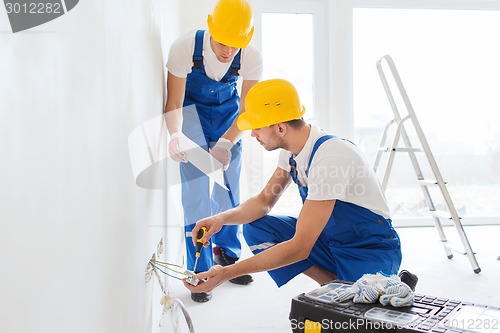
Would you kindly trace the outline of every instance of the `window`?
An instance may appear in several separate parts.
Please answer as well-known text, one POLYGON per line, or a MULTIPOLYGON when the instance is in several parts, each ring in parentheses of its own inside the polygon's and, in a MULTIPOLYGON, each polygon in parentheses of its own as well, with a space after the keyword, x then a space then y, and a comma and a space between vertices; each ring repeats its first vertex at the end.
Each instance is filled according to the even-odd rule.
MULTIPOLYGON (((316 122, 315 111, 318 106, 324 109, 323 94, 314 87, 325 85, 321 83, 325 76, 322 72, 318 73, 318 64, 324 64, 325 54, 321 52, 325 42, 319 42, 324 34, 317 35, 314 31, 325 30, 319 26, 324 23, 325 10, 321 10, 324 5, 324 1, 254 1, 253 4, 256 29, 256 35, 253 40, 261 50, 263 55, 264 67, 263 79, 281 78, 290 81, 297 89, 302 103, 306 108, 305 119, 309 122, 316 122)), ((265 183, 276 168, 279 151, 267 152, 253 139, 245 138, 245 149, 249 151, 246 159, 251 169, 246 171, 248 175, 247 184, 250 194, 254 194, 261 190, 265 183)), ((302 205, 296 186, 292 184, 283 195, 274 208, 273 213, 298 214, 302 205)))
MULTIPOLYGON (((265 78, 284 77, 295 83, 296 77, 300 78, 299 92, 309 114, 313 109, 312 121, 335 134, 352 140, 362 148, 366 156, 373 161, 384 125, 390 120, 392 113, 376 70, 376 61, 386 54, 392 55, 412 103, 455 205, 466 223, 497 223, 500 212, 495 201, 500 189, 500 101, 497 97, 500 87, 500 49, 496 34, 500 29, 500 0, 482 1, 465 0, 458 3, 451 1, 348 0, 343 2, 318 0, 253 0, 256 33, 253 41, 264 54, 265 78), (282 55, 297 52, 297 47, 304 60, 290 66, 282 55), (288 32, 300 28, 295 34, 282 34, 284 26, 288 32)), ((399 220, 430 219, 412 168, 407 155, 397 155, 386 195, 393 214, 399 220)), ((249 193, 254 194, 261 189, 276 166, 277 155, 266 152, 252 139, 245 137, 247 160, 249 193)), ((279 209, 297 208, 288 204, 279 209)))
MULTIPOLYGON (((395 62, 415 111, 440 169, 456 208, 462 217, 486 218, 500 215, 497 199, 500 192, 500 64, 500 46, 497 42, 497 33, 500 29, 500 11, 461 10, 354 8, 353 13, 353 90, 354 126, 356 138, 369 157, 374 157, 384 125, 393 117, 375 66, 377 59, 388 53, 395 62)), ((401 217, 429 216, 422 192, 415 182, 415 175, 407 154, 401 153, 396 159, 386 193, 393 215, 401 217)), ((433 195, 437 199, 442 197, 433 195)))

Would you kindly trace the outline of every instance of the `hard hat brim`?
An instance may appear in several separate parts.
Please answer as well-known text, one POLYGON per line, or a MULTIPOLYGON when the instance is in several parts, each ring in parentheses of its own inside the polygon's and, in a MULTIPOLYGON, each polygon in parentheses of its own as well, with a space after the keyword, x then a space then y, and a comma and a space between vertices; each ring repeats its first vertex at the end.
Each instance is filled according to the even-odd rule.
POLYGON ((247 130, 256 129, 252 126, 251 121, 251 120, 249 116, 246 112, 244 112, 240 114, 237 119, 237 126, 239 129, 240 130, 247 130))

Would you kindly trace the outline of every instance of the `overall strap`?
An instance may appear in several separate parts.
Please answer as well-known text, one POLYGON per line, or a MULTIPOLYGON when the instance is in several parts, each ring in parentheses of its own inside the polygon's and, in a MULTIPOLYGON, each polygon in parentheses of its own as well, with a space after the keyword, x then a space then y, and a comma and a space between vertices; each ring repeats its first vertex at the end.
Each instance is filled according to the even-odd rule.
POLYGON ((240 49, 233 59, 233 60, 228 70, 224 76, 221 80, 221 82, 227 82, 229 79, 234 78, 232 79, 236 81, 238 76, 239 76, 239 72, 241 65, 241 49, 240 49))
POLYGON ((230 67, 230 74, 234 76, 239 76, 239 71, 241 67, 241 49, 240 49, 237 54, 234 58, 230 67))
POLYGON ((334 135, 325 135, 316 140, 312 150, 311 154, 306 170, 306 175, 308 175, 308 171, 312 162, 314 156, 319 146, 327 140, 333 138, 338 138, 334 135))
POLYGON ((203 47, 204 30, 197 30, 195 38, 195 46, 193 54, 193 68, 199 69, 203 69, 204 65, 203 64, 203 57, 202 53, 203 47))
MULTIPOLYGON (((316 151, 323 142, 331 138, 336 138, 336 136, 332 135, 325 135, 316 140, 311 153, 311 154, 307 167, 306 172, 306 176, 308 173, 308 171, 314 155, 316 151)), ((294 159, 294 154, 292 153, 289 159, 290 171, 291 176, 293 181, 297 184, 300 184, 298 183, 297 174, 297 164, 295 160, 294 159)))
POLYGON ((299 185, 297 175, 297 164, 295 160, 294 161, 294 156, 293 152, 290 156, 289 160, 290 170, 290 174, 293 181, 295 183, 298 185, 299 185))

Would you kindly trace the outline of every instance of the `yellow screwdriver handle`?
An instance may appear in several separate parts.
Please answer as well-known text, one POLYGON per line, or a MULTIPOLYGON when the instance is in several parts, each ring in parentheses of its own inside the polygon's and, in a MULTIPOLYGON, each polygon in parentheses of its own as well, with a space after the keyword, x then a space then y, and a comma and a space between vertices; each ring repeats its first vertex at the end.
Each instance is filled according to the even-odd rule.
POLYGON ((198 232, 197 239, 197 243, 202 243, 203 245, 202 238, 206 233, 207 231, 206 227, 201 227, 201 228, 198 232))
POLYGON ((197 245, 196 253, 196 257, 199 257, 202 249, 203 245, 202 237, 206 234, 207 230, 206 227, 202 227, 198 232, 196 243, 197 245))

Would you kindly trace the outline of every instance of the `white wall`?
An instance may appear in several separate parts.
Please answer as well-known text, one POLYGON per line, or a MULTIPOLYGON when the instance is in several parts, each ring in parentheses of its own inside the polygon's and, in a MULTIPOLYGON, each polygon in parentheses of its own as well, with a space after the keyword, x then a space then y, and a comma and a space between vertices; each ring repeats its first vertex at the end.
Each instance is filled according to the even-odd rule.
POLYGON ((196 0, 182 0, 180 9, 181 15, 180 32, 187 32, 196 29, 208 29, 206 22, 208 14, 212 14, 211 13, 214 7, 218 0, 206 0, 202 1, 196 0))
POLYGON ((145 190, 136 186, 132 177, 127 144, 128 135, 137 125, 163 112, 163 63, 162 44, 167 47, 178 34, 178 2, 154 0, 84 0, 65 15, 44 25, 12 35, 5 11, 0 5, 0 261, 0 332, 69 332, 74 333, 151 332, 151 320, 159 305, 151 304, 151 294, 144 282, 144 270, 155 246, 164 233, 165 205, 165 190, 145 190))

